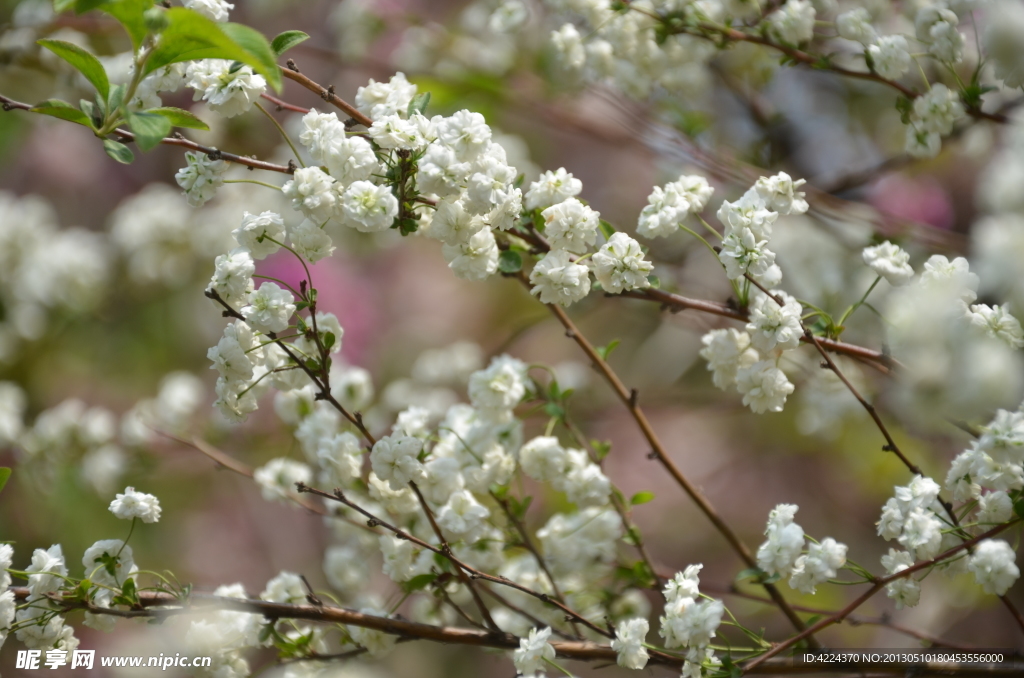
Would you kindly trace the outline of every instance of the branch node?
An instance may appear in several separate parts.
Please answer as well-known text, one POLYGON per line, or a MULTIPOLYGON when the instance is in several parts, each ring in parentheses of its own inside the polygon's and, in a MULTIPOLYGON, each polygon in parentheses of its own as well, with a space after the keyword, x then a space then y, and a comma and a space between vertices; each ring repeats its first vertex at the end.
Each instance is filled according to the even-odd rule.
POLYGON ((300 71, 293 59, 288 59, 286 63, 287 68, 292 71, 296 73, 300 73, 300 71))
POLYGON ((293 175, 297 168, 297 166, 294 161, 294 159, 289 159, 287 167, 288 167, 288 172, 293 175))
POLYGON ((637 388, 632 388, 630 391, 629 404, 632 409, 637 407, 638 398, 639 394, 637 388))
POLYGON ((219 149, 213 148, 207 152, 208 157, 212 160, 219 160, 223 159, 223 154, 219 149))
POLYGON ((889 444, 886 444, 882 446, 882 451, 887 452, 894 452, 895 450, 893 446, 889 444))
POLYGON ((658 454, 656 450, 652 449, 651 451, 647 453, 646 458, 652 460, 657 459, 659 455, 658 454))

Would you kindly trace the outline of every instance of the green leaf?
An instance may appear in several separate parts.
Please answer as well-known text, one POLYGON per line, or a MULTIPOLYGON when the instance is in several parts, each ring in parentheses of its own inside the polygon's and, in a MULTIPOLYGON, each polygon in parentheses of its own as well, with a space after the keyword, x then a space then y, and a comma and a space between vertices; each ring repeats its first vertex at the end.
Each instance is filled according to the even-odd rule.
POLYGON ((596 351, 605 362, 614 350, 621 342, 618 339, 611 341, 608 345, 600 347, 596 347, 596 351))
POLYGON ((117 111, 124 102, 124 97, 127 92, 127 86, 122 83, 111 88, 109 96, 107 100, 107 111, 117 111))
POLYGON ((145 64, 144 75, 169 64, 200 59, 216 58, 240 62, 253 67, 254 71, 264 76, 276 91, 280 91, 282 77, 276 63, 276 58, 272 49, 261 33, 249 27, 231 23, 219 24, 189 9, 175 7, 167 10, 168 26, 161 35, 160 42, 145 64))
POLYGON ((422 92, 415 96, 410 103, 407 111, 408 117, 412 117, 414 114, 418 113, 422 115, 424 114, 431 98, 430 92, 422 92))
POLYGON ((105 69, 96 57, 80 47, 71 43, 59 40, 41 39, 36 42, 70 64, 77 70, 92 84, 103 99, 107 99, 109 95, 110 85, 105 69))
POLYGON ((735 578, 734 581, 738 583, 748 579, 759 580, 766 574, 759 568, 754 567, 745 569, 738 573, 735 578))
POLYGON ((660 280, 657 276, 652 275, 648 275, 647 278, 649 283, 651 287, 655 289, 659 289, 661 285, 660 280))
POLYGON ((406 593, 410 593, 424 589, 432 583, 438 578, 438 574, 434 573, 427 573, 418 575, 407 581, 402 583, 401 587, 406 593))
POLYGON ((53 2, 55 12, 59 13, 67 10, 72 8, 75 4, 76 0, 54 0, 54 4, 53 2))
POLYGON ((642 491, 633 495, 630 500, 630 504, 634 506, 645 504, 653 500, 655 497, 654 493, 647 491, 642 491))
POLYGON ((103 141, 104 150, 111 158, 123 164, 128 164, 132 163, 134 159, 134 155, 130 149, 125 145, 111 139, 107 139, 103 141))
POLYGON ((12 469, 7 467, 0 467, 0 491, 2 491, 12 474, 12 469))
POLYGON ((56 0, 55 6, 60 12, 73 6, 76 13, 81 14, 94 9, 102 11, 112 16, 119 22, 129 35, 136 50, 140 47, 148 32, 144 18, 144 13, 154 5, 153 0, 56 0))
POLYGON ((527 512, 532 503, 533 497, 534 496, 530 495, 525 497, 522 501, 517 501, 514 497, 510 498, 510 508, 511 512, 516 519, 520 521, 524 520, 527 512))
POLYGON ((147 151, 158 145, 161 141, 171 131, 171 123, 166 117, 156 114, 141 112, 143 113, 129 113, 127 120, 130 127, 135 136, 136 143, 143 152, 147 151))
POLYGON ((499 270, 503 273, 514 273, 522 270, 522 258, 519 253, 511 250, 505 250, 500 253, 498 265, 499 270))
POLYGON ((610 240, 612 236, 616 231, 613 225, 609 222, 603 219, 600 219, 599 222, 600 231, 606 240, 610 240))
POLYGON ((551 417, 560 419, 565 416, 565 411, 562 407, 555 403, 549 401, 544 407, 544 412, 551 417))
POLYGON ((612 447, 611 441, 601 441, 596 439, 590 440, 591 448, 593 448, 598 461, 600 462, 610 454, 612 447))
POLYGON ((324 348, 329 351, 334 347, 336 340, 336 336, 331 332, 326 332, 323 336, 322 340, 324 348))
POLYGON ((251 56, 249 60, 237 59, 252 66, 258 72, 264 76, 276 92, 280 92, 282 88, 282 76, 277 63, 277 55, 264 35, 258 31, 248 26, 235 23, 219 24, 223 32, 238 46, 251 56))
POLYGON ((51 99, 39 103, 32 107, 31 112, 47 115, 77 123, 88 127, 92 127, 92 121, 88 114, 61 100, 55 99, 51 99))
POLYGON ((301 31, 296 30, 292 30, 281 33, 274 38, 271 44, 271 48, 278 57, 288 50, 309 39, 309 35, 301 31))
POLYGON ((146 113, 154 114, 162 116, 168 119, 173 127, 177 127, 209 131, 208 125, 189 111, 173 107, 161 107, 147 110, 146 113))

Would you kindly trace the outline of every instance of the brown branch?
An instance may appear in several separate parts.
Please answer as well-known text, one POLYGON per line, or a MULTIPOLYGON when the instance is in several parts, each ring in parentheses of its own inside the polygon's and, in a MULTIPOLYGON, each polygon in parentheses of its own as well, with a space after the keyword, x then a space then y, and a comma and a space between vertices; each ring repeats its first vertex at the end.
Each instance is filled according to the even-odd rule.
POLYGON ((489 611, 472 581, 456 559, 451 557, 452 551, 440 528, 432 511, 415 482, 409 481, 409 485, 415 494, 427 518, 432 529, 440 544, 440 552, 447 557, 454 564, 457 577, 470 593, 487 627, 494 630, 500 630, 491 616, 489 611))
MULTIPOLYGON (((95 608, 90 613, 124 617, 124 612, 132 612, 131 617, 147 617, 159 619, 180 615, 199 614, 212 610, 225 610, 260 615, 270 620, 291 619, 331 624, 342 624, 372 629, 400 637, 398 641, 425 640, 448 644, 509 650, 518 649, 520 639, 512 634, 454 627, 435 626, 401 619, 370 615, 339 607, 276 603, 255 599, 239 599, 192 592, 186 604, 169 592, 140 591, 137 595, 142 609, 129 611, 95 608)), ((1002 665, 897 664, 872 665, 870 670, 883 675, 947 676, 954 675, 963 678, 984 678, 990 676, 1020 676, 1020 667, 1012 664, 1002 665)), ((842 664, 796 664, 787 658, 762 662, 745 670, 747 674, 784 676, 829 673, 850 674, 851 666, 842 664)), ((610 646, 587 641, 554 640, 549 642, 559 657, 576 661, 616 663, 617 654, 610 646)), ((649 664, 681 668, 683 659, 658 651, 650 651, 649 664)), ((89 608, 81 602, 56 594, 50 599, 65 612, 89 608)), ((29 596, 28 587, 9 587, 18 601, 25 601, 29 596)))
POLYGON ((301 73, 293 60, 288 60, 287 67, 281 67, 282 74, 287 78, 297 83, 320 96, 324 100, 332 104, 350 116, 355 122, 368 128, 372 126, 373 121, 353 106, 335 94, 332 87, 325 88, 301 73))
MULTIPOLYGON (((553 304, 544 304, 565 328, 567 336, 575 341, 602 375, 631 414, 651 448, 652 453, 730 545, 745 564, 751 568, 757 567, 757 561, 747 546, 728 525, 698 488, 691 483, 671 459, 640 406, 635 392, 628 389, 607 362, 599 355, 594 347, 579 330, 561 307, 553 304)), ((766 590, 795 628, 802 631, 805 627, 801 619, 792 609, 774 584, 763 584, 766 590)), ((516 276, 529 291, 530 285, 525 275, 520 271, 516 276)), ((810 644, 816 647, 816 642, 811 637, 810 644)))
POLYGON ((271 102, 276 106, 278 111, 285 110, 306 114, 310 112, 310 109, 303 108, 287 102, 264 92, 261 97, 271 102))
MULTIPOLYGON (((214 159, 220 159, 252 168, 289 174, 293 172, 293 168, 263 161, 247 156, 242 156, 199 144, 184 138, 178 132, 174 135, 163 139, 159 142, 164 145, 175 146, 202 153, 214 159)), ((3 111, 19 110, 32 111, 32 105, 16 101, 0 94, 0 103, 3 111)), ((117 129, 110 135, 124 142, 134 142, 136 136, 127 130, 117 129)))
POLYGON ((606 637, 614 637, 608 630, 596 625, 575 611, 544 593, 537 592, 514 581, 506 578, 488 574, 474 568, 455 556, 450 549, 446 552, 378 518, 347 498, 341 490, 337 489, 331 494, 301 483, 297 483, 298 491, 309 493, 339 502, 355 510, 367 518, 370 524, 383 527, 399 538, 409 541, 420 547, 441 555, 457 567, 462 568, 470 577, 506 586, 531 596, 556 607, 575 620, 606 637))
POLYGON ((783 642, 776 645, 767 652, 744 666, 744 672, 749 672, 798 642, 829 626, 840 622, 872 597, 889 583, 908 576, 916 572, 937 564, 962 551, 972 547, 981 541, 991 537, 1018 523, 1019 519, 995 527, 946 551, 931 559, 919 562, 893 574, 879 579, 864 593, 840 611, 818 622, 783 642))

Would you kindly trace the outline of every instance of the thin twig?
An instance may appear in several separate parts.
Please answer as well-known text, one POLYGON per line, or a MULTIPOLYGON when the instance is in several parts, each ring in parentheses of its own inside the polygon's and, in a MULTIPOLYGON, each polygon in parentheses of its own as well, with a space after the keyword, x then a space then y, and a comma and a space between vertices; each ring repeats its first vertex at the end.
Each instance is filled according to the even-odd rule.
POLYGON ((368 128, 372 126, 373 121, 353 106, 335 94, 332 88, 325 88, 301 73, 293 60, 288 60, 287 67, 281 67, 282 74, 287 78, 301 85, 310 91, 315 93, 347 114, 357 123, 368 128))

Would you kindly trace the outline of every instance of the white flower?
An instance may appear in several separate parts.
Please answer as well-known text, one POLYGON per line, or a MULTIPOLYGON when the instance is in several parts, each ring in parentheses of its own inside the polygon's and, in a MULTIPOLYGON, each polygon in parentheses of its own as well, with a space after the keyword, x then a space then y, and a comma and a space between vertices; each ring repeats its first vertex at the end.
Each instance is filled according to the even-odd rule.
POLYGON ((335 180, 318 167, 297 168, 293 175, 293 179, 283 185, 282 190, 285 196, 291 199, 293 208, 300 211, 308 218, 318 223, 325 223, 334 215, 337 207, 338 196, 335 189, 335 180))
POLYGON ((578 254, 586 253, 588 247, 594 243, 599 225, 599 213, 584 205, 575 198, 569 198, 542 211, 542 215, 545 220, 545 234, 548 238, 553 249, 559 249, 578 254))
POLYGON ((994 62, 996 78, 1002 80, 1006 87, 1015 88, 1024 86, 1024 50, 1021 49, 1024 32, 1024 7, 1011 0, 989 4, 985 9, 987 27, 983 39, 985 56, 994 62))
POLYGON ((270 211, 265 211, 257 215, 245 211, 240 227, 233 230, 232 234, 239 245, 249 250, 254 260, 261 260, 278 251, 285 239, 285 225, 280 215, 270 211))
POLYGON ((390 228, 399 210, 398 202, 387 185, 378 186, 368 181, 356 181, 347 188, 341 198, 340 210, 342 223, 362 232, 374 232, 386 230, 390 228))
POLYGON ((622 621, 616 628, 616 637, 611 644, 612 649, 617 653, 617 664, 625 668, 638 670, 646 666, 649 656, 644 644, 649 627, 648 620, 641 618, 622 621))
POLYGON ((286 503, 298 497, 297 482, 308 483, 312 482, 312 471, 308 465, 292 459, 282 457, 270 460, 265 465, 254 470, 253 479, 260 487, 263 498, 267 501, 276 501, 286 503))
POLYGON ((758 567, 770 575, 778 574, 784 577, 792 574, 793 568, 803 549, 804 543, 804 532, 800 525, 796 524, 793 519, 798 509, 797 505, 779 504, 770 513, 766 531, 767 539, 759 548, 757 554, 758 567))
MULTIPOLYGON (((397 637, 374 629, 358 626, 346 626, 348 632, 354 642, 365 649, 373 658, 379 658, 390 652, 396 643, 397 637)), ((373 607, 359 609, 361 614, 386 618, 390 616, 383 610, 373 607)))
POLYGON ((924 6, 919 10, 915 19, 915 27, 917 39, 929 45, 929 52, 939 60, 951 63, 957 63, 962 60, 964 38, 956 29, 959 19, 954 12, 942 6, 924 6))
POLYGON ((566 450, 560 445, 557 438, 550 436, 540 436, 531 440, 519 449, 519 462, 523 472, 535 480, 552 483, 562 478, 568 469, 568 458, 566 450))
POLYGON ((784 373, 778 368, 773 360, 762 360, 749 366, 738 369, 736 376, 736 385, 738 390, 743 396, 743 404, 749 406, 754 413, 775 412, 782 412, 787 396, 794 392, 794 386, 789 381, 784 373))
POLYGON ((283 331, 289 326, 290 320, 296 309, 293 296, 290 291, 283 289, 273 282, 264 282, 258 289, 250 293, 248 297, 248 304, 240 310, 246 321, 255 330, 266 333, 274 333, 283 331))
POLYGON ((524 24, 529 17, 529 13, 526 6, 522 0, 505 0, 493 11, 488 20, 488 26, 492 32, 501 34, 506 33, 511 33, 524 24))
POLYGON ((253 378, 253 360, 257 355, 256 351, 250 352, 253 347, 253 334, 251 329, 242 322, 237 321, 225 327, 224 334, 216 346, 210 348, 206 357, 213 362, 211 369, 217 369, 223 378, 233 382, 244 381, 253 378))
POLYGON ((977 298, 977 291, 980 281, 978 276, 970 271, 969 263, 965 257, 956 257, 952 262, 945 256, 936 254, 931 256, 924 265, 920 280, 921 284, 929 287, 942 285, 951 286, 966 303, 973 301, 977 298))
POLYGON ((297 225, 289 229, 287 234, 293 250, 302 257, 311 263, 315 263, 320 260, 331 255, 335 249, 331 238, 320 225, 308 219, 305 219, 297 225))
POLYGON ((675 576, 668 582, 663 590, 663 594, 667 602, 672 603, 682 598, 691 598, 695 599, 699 597, 699 573, 703 568, 703 564, 691 564, 682 572, 677 572, 675 576))
MULTIPOLYGON (((134 562, 132 549, 121 540, 114 539, 97 541, 85 551, 82 560, 85 571, 85 577, 97 584, 113 587, 120 587, 139 570, 134 562), (114 573, 110 572, 103 560, 104 555, 109 556, 113 561, 112 566, 114 573)), ((100 594, 108 598, 112 595, 111 591, 101 590, 100 594)))
POLYGON ((697 600, 687 597, 682 597, 666 604, 665 615, 660 618, 661 628, 659 632, 668 648, 685 647, 703 648, 714 638, 724 612, 724 604, 718 600, 697 600))
POLYGON ((59 590, 64 586, 63 576, 67 576, 67 569, 60 544, 50 546, 48 550, 38 549, 34 550, 31 563, 25 570, 28 575, 28 588, 32 597, 40 597, 59 590))
POLYGON ((482 115, 465 109, 457 112, 450 117, 436 120, 436 129, 438 141, 451 149, 454 153, 459 162, 472 161, 479 157, 487 148, 491 139, 491 131, 482 115))
POLYGON ((677 231, 679 225, 687 215, 701 213, 714 190, 704 177, 693 175, 682 175, 677 181, 668 183, 663 187, 655 187, 648 197, 648 205, 644 207, 639 218, 637 231, 639 235, 649 238, 668 236, 677 231))
POLYGON ((879 245, 865 248, 862 253, 863 261, 879 275, 884 278, 893 286, 900 286, 908 284, 915 273, 909 263, 909 254, 893 243, 887 241, 879 245))
POLYGON ((911 66, 911 58, 907 41, 902 35, 887 35, 879 38, 877 44, 868 46, 867 53, 871 58, 875 70, 879 76, 891 80, 896 80, 903 76, 911 66))
POLYGON ((442 248, 442 254, 449 267, 457 277, 469 280, 483 280, 497 271, 499 254, 496 240, 490 229, 484 228, 472 235, 467 242, 451 245, 445 244, 442 248))
POLYGON ((461 472, 459 460, 451 457, 435 457, 425 464, 426 476, 420 486, 426 498, 437 504, 444 504, 453 493, 463 488, 466 483, 461 472))
POLYGON ((356 181, 370 180, 373 175, 382 173, 381 166, 369 142, 361 137, 343 135, 334 139, 323 151, 324 161, 330 175, 338 181, 340 185, 344 186, 356 181))
POLYGON ((527 366, 521 361, 506 355, 502 355, 494 358, 486 369, 475 372, 469 377, 468 394, 474 408, 491 421, 502 422, 509 416, 512 409, 525 397, 528 386, 527 366))
POLYGON ((742 279, 747 272, 769 288, 774 287, 782 277, 775 263, 775 254, 766 247, 767 239, 757 240, 751 228, 743 228, 739 232, 731 233, 724 238, 719 258, 726 269, 727 277, 732 280, 742 279))
POLYGON ((407 581, 415 576, 414 565, 416 557, 416 546, 408 540, 399 539, 389 534, 379 536, 378 542, 383 558, 383 573, 397 583, 407 581))
POLYGON ((940 83, 932 85, 929 90, 914 100, 911 119, 914 126, 927 132, 936 133, 944 136, 951 133, 955 122, 964 117, 965 113, 963 106, 956 93, 940 83))
POLYGON ((525 196, 526 200, 526 209, 531 211, 537 208, 555 205, 579 194, 582 190, 582 182, 562 167, 557 170, 544 172, 536 181, 532 182, 525 196))
POLYGON ((1003 596, 1018 578, 1021 573, 1015 563, 1015 553, 1013 549, 1007 542, 1001 540, 985 539, 978 544, 968 561, 968 568, 975 576, 976 581, 986 593, 1003 596))
POLYGON ((240 381, 223 377, 218 378, 215 388, 216 393, 218 397, 213 404, 228 420, 240 422, 245 420, 247 416, 258 409, 257 401, 253 390, 246 381, 240 381))
POLYGON ((812 39, 816 11, 810 0, 788 0, 785 4, 769 15, 768 20, 770 33, 780 42, 792 45, 798 45, 812 39))
POLYGON ((1024 332, 1019 321, 1010 313, 1008 304, 993 307, 985 304, 971 305, 967 315, 970 322, 973 326, 983 329, 988 336, 1003 341, 1012 348, 1017 349, 1024 347, 1024 332))
POLYGON ((297 574, 287 571, 283 571, 268 581, 264 590, 260 595, 260 599, 270 602, 288 604, 306 603, 307 597, 307 590, 301 577, 297 574))
POLYGON ((749 333, 730 328, 711 330, 702 337, 703 348, 699 354, 708 362, 707 369, 713 372, 713 384, 723 390, 735 385, 736 374, 739 369, 751 366, 760 359, 756 350, 750 348, 751 340, 749 333))
POLYGON ((197 12, 216 22, 226 22, 229 17, 229 11, 234 9, 234 5, 228 3, 224 0, 184 0, 184 6, 197 12))
POLYGON ((189 204, 194 207, 200 207, 213 197, 219 187, 223 185, 224 175, 229 168, 229 163, 221 159, 212 160, 207 154, 192 152, 186 152, 185 157, 187 165, 175 174, 175 179, 178 184, 185 192, 189 204))
MULTIPOLYGON (((13 566, 13 560, 14 554, 13 547, 9 544, 0 544, 0 589, 5 590, 11 585, 11 578, 10 573, 6 571, 13 566)), ((0 625, 0 629, 2 629, 3 625, 0 625)))
POLYGON ((611 491, 611 485, 609 479, 605 476, 600 467, 590 461, 586 453, 582 450, 568 450, 569 464, 569 472, 564 478, 556 481, 555 485, 565 492, 569 501, 579 506, 601 506, 607 504, 611 491))
POLYGON ((781 298, 785 304, 781 307, 771 296, 764 294, 756 295, 749 308, 749 320, 746 329, 750 336, 750 344, 757 350, 763 353, 767 353, 775 349, 788 350, 797 348, 803 335, 803 329, 801 324, 802 306, 796 299, 783 292, 779 292, 775 294, 781 298))
POLYGON ((433 143, 428 146, 418 165, 417 180, 418 188, 425 193, 433 193, 442 198, 447 198, 459 194, 462 187, 466 184, 471 173, 472 163, 459 161, 454 150, 441 143, 433 143))
POLYGON ((840 37, 860 43, 866 46, 874 43, 876 39, 876 33, 874 28, 871 24, 871 17, 869 12, 865 7, 861 7, 839 14, 836 18, 836 28, 840 37))
MULTIPOLYGON (((748 229, 756 241, 766 241, 771 238, 773 225, 780 214, 768 208, 767 199, 778 200, 784 204, 789 204, 792 208, 794 200, 801 200, 798 196, 792 197, 787 195, 786 186, 781 184, 777 176, 770 179, 761 178, 765 182, 759 191, 757 187, 747 190, 740 199, 734 202, 723 201, 716 215, 720 222, 726 227, 725 232, 726 237, 742 235, 748 229), (767 193, 767 198, 761 192, 767 193)), ((793 186, 788 186, 789 191, 793 191, 793 186)))
POLYGON ((467 540, 472 541, 472 535, 484 526, 483 521, 490 515, 490 511, 476 500, 472 493, 467 490, 460 490, 453 493, 446 504, 437 513, 437 520, 439 525, 447 531, 456 535, 464 536, 467 540))
POLYGON ((311 156, 318 163, 326 163, 326 157, 329 148, 338 141, 345 138, 345 127, 334 112, 328 113, 320 113, 314 108, 302 117, 303 130, 299 135, 299 142, 309 150, 311 156))
POLYGON ((554 660, 556 655, 554 648, 548 641, 551 635, 551 627, 539 631, 535 628, 531 629, 528 637, 520 639, 520 646, 513 654, 514 665, 518 673, 524 676, 532 676, 539 673, 544 674, 546 667, 546 662, 554 660))
POLYGON ((845 564, 848 547, 830 538, 826 538, 819 544, 811 543, 808 549, 808 554, 800 556, 795 562, 789 582, 790 587, 809 594, 814 594, 817 585, 835 577, 838 569, 845 564))
POLYGON ((764 202, 767 209, 772 210, 784 215, 805 213, 809 208, 804 192, 795 190, 807 183, 805 179, 793 180, 785 171, 771 177, 760 177, 754 185, 754 189, 764 202))
POLYGON ((339 374, 332 370, 331 377, 332 384, 331 393, 348 411, 359 411, 364 409, 372 402, 374 395, 374 389, 372 377, 367 370, 357 367, 346 367, 339 374))
POLYGON ((650 284, 648 277, 654 265, 646 260, 638 242, 621 232, 615 232, 611 238, 591 259, 591 267, 596 277, 606 292, 617 293, 627 290, 647 288, 650 284))
MULTIPOLYGON (((904 607, 914 607, 919 603, 921 590, 920 583, 911 576, 907 576, 894 580, 886 585, 887 596, 896 601, 897 610, 904 607)), ((908 568, 914 564, 914 559, 909 553, 890 549, 887 555, 882 556, 881 561, 888 575, 896 574, 908 568)))
POLYGON ((212 110, 227 117, 232 117, 248 111, 252 105, 266 89, 266 82, 263 76, 255 74, 250 66, 243 66, 233 71, 234 61, 222 59, 206 59, 192 62, 187 69, 188 87, 195 89, 194 100, 204 99, 208 102, 212 110))
POLYGON ((477 233, 487 226, 482 219, 466 211, 461 200, 444 199, 438 202, 428 233, 429 237, 439 240, 448 245, 453 246, 466 243, 477 233))
POLYGON ((567 70, 579 70, 584 66, 586 59, 586 53, 580 33, 572 23, 566 23, 558 31, 552 31, 550 38, 559 64, 567 70))
POLYGON ((555 303, 567 306, 585 297, 590 291, 589 269, 585 266, 571 261, 569 252, 565 250, 553 250, 546 254, 534 267, 530 275, 530 281, 532 285, 531 293, 537 294, 543 303, 555 303))
MULTIPOLYGON (((385 149, 402 149, 414 151, 424 148, 428 142, 423 133, 423 129, 428 126, 422 122, 414 119, 405 120, 398 115, 394 114, 376 119, 369 130, 369 135, 378 146, 385 149)), ((423 118, 417 114, 413 118, 423 118)))
POLYGON ((977 521, 980 525, 991 525, 1000 524, 1009 520, 1013 517, 1013 502, 1007 493, 1003 491, 994 491, 984 495, 979 499, 977 521))
POLYGON ((374 444, 370 456, 371 465, 375 474, 382 480, 387 481, 390 487, 396 491, 402 490, 410 482, 419 482, 425 478, 426 472, 424 467, 418 456, 424 447, 422 441, 413 436, 384 436, 374 444))
POLYGON ((242 248, 237 248, 228 253, 217 256, 215 260, 215 270, 207 289, 214 291, 230 306, 237 309, 244 304, 249 294, 253 289, 253 282, 252 277, 255 272, 255 264, 249 250, 242 248))
MULTIPOLYGON (((484 215, 489 213, 494 209, 505 204, 510 196, 517 173, 515 168, 508 165, 504 160, 503 150, 498 158, 487 153, 477 160, 474 173, 468 179, 464 202, 465 209, 473 214, 484 215)), ((491 149, 502 149, 498 144, 492 144, 491 149)))
POLYGON ((134 487, 127 487, 123 494, 116 494, 116 498, 110 503, 109 510, 117 517, 123 519, 139 519, 146 523, 158 523, 162 510, 158 499, 154 495, 135 491, 134 487))
POLYGON ((357 90, 355 101, 357 108, 369 117, 374 120, 391 115, 405 115, 417 91, 416 85, 409 83, 403 72, 397 72, 387 83, 370 80, 368 85, 357 90))

